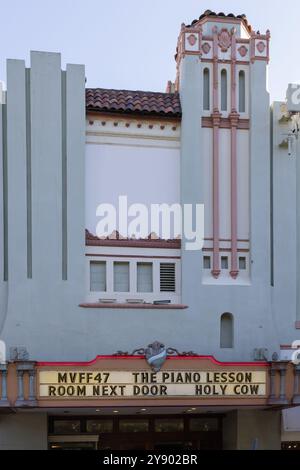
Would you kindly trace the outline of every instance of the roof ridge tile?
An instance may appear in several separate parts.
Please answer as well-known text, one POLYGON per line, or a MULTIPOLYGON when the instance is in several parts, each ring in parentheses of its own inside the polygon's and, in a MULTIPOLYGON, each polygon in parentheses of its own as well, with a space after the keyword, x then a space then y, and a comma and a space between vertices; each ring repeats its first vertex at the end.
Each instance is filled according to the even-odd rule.
POLYGON ((179 93, 169 93, 148 91, 130 90, 122 90, 99 88, 86 88, 86 106, 88 111, 102 112, 116 112, 129 113, 158 115, 179 118, 181 115, 181 106, 179 93))

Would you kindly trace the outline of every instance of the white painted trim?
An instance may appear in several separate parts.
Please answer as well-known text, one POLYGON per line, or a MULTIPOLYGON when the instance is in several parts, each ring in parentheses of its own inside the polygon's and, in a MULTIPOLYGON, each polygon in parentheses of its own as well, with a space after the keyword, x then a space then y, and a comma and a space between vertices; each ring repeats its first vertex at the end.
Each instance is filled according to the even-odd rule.
POLYGON ((121 254, 119 248, 115 257, 102 257, 90 256, 86 257, 86 303, 95 303, 99 302, 99 299, 115 299, 119 303, 125 303, 129 300, 142 300, 145 302, 152 303, 157 300, 170 300, 172 304, 181 304, 181 260, 169 258, 159 259, 140 258, 122 257, 118 257, 117 254, 121 254), (106 261, 106 273, 107 277, 106 284, 107 288, 106 292, 90 292, 90 261, 106 261), (143 293, 137 292, 137 263, 149 263, 153 263, 153 293, 143 293), (114 292, 113 279, 114 275, 113 270, 113 266, 114 262, 129 262, 129 292, 125 293, 114 292), (175 263, 176 289, 176 293, 171 292, 169 293, 164 292, 160 292, 160 263, 175 263))
POLYGON ((181 249, 171 249, 147 248, 143 248, 121 247, 116 247, 94 246, 86 246, 86 254, 106 255, 123 255, 129 257, 134 256, 138 256, 142 258, 147 256, 156 257, 165 257, 170 258, 177 257, 181 257, 181 249))
POLYGON ((226 63, 219 63, 218 68, 218 78, 219 84, 218 88, 219 100, 219 108, 223 118, 227 118, 231 112, 231 105, 232 107, 231 98, 231 65, 226 63), (221 109, 222 102, 221 97, 222 86, 221 85, 221 74, 223 70, 226 70, 227 74, 227 110, 225 111, 221 109))
POLYGON ((237 110, 240 115, 241 120, 242 119, 249 119, 249 105, 250 99, 249 101, 250 93, 250 87, 249 70, 249 66, 241 65, 237 64, 236 71, 236 96, 237 110), (240 112, 239 109, 239 73, 244 70, 245 76, 245 99, 246 101, 245 112, 240 112))
MULTIPOLYGON (((205 285, 211 285, 246 286, 251 286, 251 280, 250 276, 251 270, 251 262, 250 253, 238 253, 238 267, 239 265, 239 258, 241 257, 246 258, 246 262, 247 270, 240 270, 238 278, 236 280, 232 278, 230 274, 231 268, 231 253, 229 252, 223 253, 221 251, 220 255, 220 267, 221 265, 221 257, 228 257, 228 269, 221 269, 221 273, 219 278, 217 279, 214 278, 211 273, 211 269, 203 269, 202 284, 205 285)), ((212 265, 212 260, 213 252, 203 252, 203 257, 211 257, 211 267, 212 265)))
POLYGON ((134 147, 155 148, 180 149, 180 139, 176 138, 172 140, 168 138, 169 139, 158 138, 154 139, 146 137, 144 138, 136 138, 128 136, 118 136, 100 135, 102 136, 87 134, 86 145, 108 145, 134 147))
POLYGON ((100 119, 95 119, 92 117, 86 121, 86 133, 94 135, 107 135, 133 137, 145 137, 153 139, 158 138, 171 139, 176 138, 180 138, 180 134, 181 126, 180 121, 167 122, 157 121, 148 121, 142 118, 134 120, 132 119, 123 119, 118 115, 114 118, 107 118, 103 117, 100 119), (101 123, 105 121, 105 126, 101 123), (172 129, 176 127, 176 130, 172 129))

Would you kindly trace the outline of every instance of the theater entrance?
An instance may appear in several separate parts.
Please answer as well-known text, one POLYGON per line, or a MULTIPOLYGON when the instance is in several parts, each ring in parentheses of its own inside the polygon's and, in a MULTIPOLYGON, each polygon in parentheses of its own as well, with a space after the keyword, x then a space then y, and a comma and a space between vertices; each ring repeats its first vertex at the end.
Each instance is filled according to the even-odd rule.
POLYGON ((222 450, 222 416, 211 415, 173 416, 160 415, 154 416, 142 415, 138 416, 68 417, 49 417, 49 449, 54 450, 145 450, 166 451, 199 450, 222 450))

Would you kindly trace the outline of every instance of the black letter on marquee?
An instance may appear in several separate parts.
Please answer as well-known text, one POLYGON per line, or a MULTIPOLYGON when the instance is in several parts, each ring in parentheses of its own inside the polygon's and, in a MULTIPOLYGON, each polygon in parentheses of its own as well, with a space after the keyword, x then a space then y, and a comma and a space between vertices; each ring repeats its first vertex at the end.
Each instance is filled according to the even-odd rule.
POLYGON ((55 398, 56 394, 56 390, 55 386, 49 386, 49 396, 54 396, 55 398))
POLYGON ((67 383, 67 373, 58 373, 58 383, 67 383))

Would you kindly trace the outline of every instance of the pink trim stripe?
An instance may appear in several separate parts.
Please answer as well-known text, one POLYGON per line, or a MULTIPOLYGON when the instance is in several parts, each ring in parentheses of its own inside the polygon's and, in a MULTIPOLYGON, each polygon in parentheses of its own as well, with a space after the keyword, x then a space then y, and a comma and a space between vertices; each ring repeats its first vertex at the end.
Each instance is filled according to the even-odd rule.
POLYGON ((213 31, 213 61, 214 59, 213 68, 213 112, 212 116, 213 126, 213 264, 212 275, 216 280, 220 275, 220 244, 219 239, 220 237, 219 232, 220 228, 219 223, 219 149, 219 130, 221 115, 219 111, 218 84, 219 86, 218 73, 218 31, 216 26, 213 31))
POLYGON ((238 240, 237 201, 238 196, 237 189, 237 129, 239 121, 239 116, 237 112, 236 105, 237 101, 236 92, 236 37, 234 31, 232 38, 232 52, 231 59, 232 57, 231 72, 231 113, 230 117, 231 127, 231 270, 230 274, 233 279, 237 279, 239 273, 238 264, 238 240))
POLYGON ((128 254, 130 255, 110 254, 98 254, 88 253, 84 255, 87 257, 93 257, 112 258, 125 258, 125 259, 129 258, 136 259, 174 259, 179 260, 182 258, 179 256, 158 256, 138 255, 134 255, 128 254))
POLYGON ((231 53, 232 57, 231 66, 231 106, 232 112, 236 111, 237 106, 236 103, 236 52, 236 38, 235 31, 232 36, 232 42, 231 53))
POLYGON ((214 28, 213 35, 213 112, 215 112, 219 111, 218 100, 218 86, 219 82, 218 77, 218 33, 217 28, 214 28))
POLYGON ((219 219, 220 215, 219 206, 219 129, 216 118, 213 130, 213 269, 212 273, 215 278, 218 278, 220 274, 220 256, 219 258, 220 251, 219 232, 220 228, 219 219))
MULTIPOLYGON (((145 360, 145 356, 126 356, 104 355, 100 355, 91 361, 87 362, 37 362, 37 367, 49 367, 78 366, 85 366, 87 367, 96 364, 100 360, 145 360)), ((175 360, 178 361, 205 360, 208 360, 214 364, 227 367, 255 367, 253 368, 269 367, 270 364, 267 362, 259 362, 261 363, 253 362, 221 362, 217 360, 212 356, 207 356, 203 355, 199 356, 195 355, 196 356, 180 357, 174 357, 168 356, 167 361, 175 360)))
POLYGON ((116 303, 83 303, 79 305, 80 308, 91 309, 124 309, 131 310, 129 309, 151 310, 184 310, 190 308, 186 305, 172 304, 163 305, 145 304, 116 303))
POLYGON ((237 157, 237 130, 233 121, 231 132, 231 235, 232 239, 231 244, 231 270, 230 274, 233 279, 237 278, 239 273, 238 266, 238 254, 237 229, 238 225, 237 218, 237 157))
MULTIPOLYGON (((238 129, 241 130, 249 130, 250 128, 250 123, 249 119, 239 119, 238 125, 238 129)), ((212 128, 213 126, 212 118, 207 116, 206 117, 202 117, 202 127, 207 128, 212 128)), ((221 118, 220 121, 220 128, 223 129, 230 129, 231 127, 230 119, 228 118, 221 118)))

